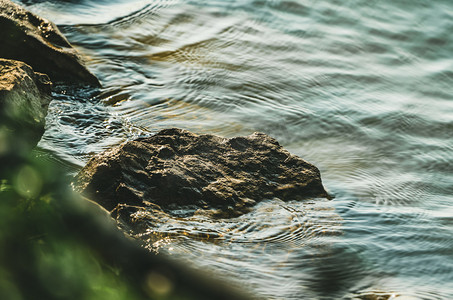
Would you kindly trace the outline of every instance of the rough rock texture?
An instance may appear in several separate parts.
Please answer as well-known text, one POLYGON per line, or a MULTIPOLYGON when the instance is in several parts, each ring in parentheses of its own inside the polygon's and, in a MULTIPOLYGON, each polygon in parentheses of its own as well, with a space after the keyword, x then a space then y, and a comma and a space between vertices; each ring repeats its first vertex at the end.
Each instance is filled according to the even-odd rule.
MULTIPOLYGON (((14 139, 14 143, 22 142, 27 149, 35 146, 41 137, 44 131, 45 119, 47 113, 47 109, 51 99, 51 83, 48 76, 44 74, 34 72, 32 68, 26 64, 22 62, 12 60, 0 59, 0 123, 3 140, 5 137, 5 132, 14 139)), ((5 151, 6 141, 2 140, 0 150, 5 151)), ((9 146, 12 146, 10 140, 9 146)))
POLYGON ((15 60, 23 61, 33 67, 35 71, 48 74, 52 81, 69 81, 85 83, 93 85, 99 85, 99 82, 93 74, 89 72, 75 50, 52 22, 46 20, 24 9, 18 5, 8 0, 0 0, 0 57, 15 60))
POLYGON ((283 200, 301 199, 307 197, 329 197, 323 187, 319 171, 315 166, 288 152, 281 147, 276 140, 262 133, 255 133, 247 137, 225 138, 212 135, 197 135, 185 130, 175 129, 165 129, 153 136, 129 142, 98 155, 91 159, 78 175, 75 184, 76 189, 89 198, 93 199, 110 211, 119 204, 142 205, 144 200, 158 205, 163 209, 174 209, 179 207, 216 208, 231 216, 243 213, 257 201, 277 197, 283 200))
POLYGON ((399 299, 404 300, 414 300, 416 299, 409 296, 403 296, 393 292, 387 293, 389 292, 373 291, 367 291, 369 292, 364 292, 353 296, 349 299, 356 300, 388 300, 392 299, 399 300, 399 299))

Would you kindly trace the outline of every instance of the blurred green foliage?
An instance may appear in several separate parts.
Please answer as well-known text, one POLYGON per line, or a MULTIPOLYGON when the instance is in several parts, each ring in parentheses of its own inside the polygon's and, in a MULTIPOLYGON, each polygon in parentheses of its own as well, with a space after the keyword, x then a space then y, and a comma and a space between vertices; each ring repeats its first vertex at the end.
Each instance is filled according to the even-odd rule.
MULTIPOLYGON (((69 210, 77 209, 76 201, 82 201, 72 191, 56 167, 35 157, 22 157, 9 153, 14 164, 0 170, 0 299, 110 299, 138 299, 142 298, 137 289, 129 284, 118 269, 105 262, 96 250, 73 233, 75 225, 72 229, 65 218, 69 210)), ((4 160, 8 158, 3 155, 4 160)))

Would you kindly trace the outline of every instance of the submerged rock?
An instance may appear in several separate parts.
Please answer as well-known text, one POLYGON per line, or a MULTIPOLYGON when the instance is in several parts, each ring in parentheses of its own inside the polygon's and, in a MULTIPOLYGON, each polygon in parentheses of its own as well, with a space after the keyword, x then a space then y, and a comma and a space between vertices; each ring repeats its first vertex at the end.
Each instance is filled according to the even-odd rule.
POLYGON ((110 210, 114 209, 118 204, 143 205, 149 202, 159 205, 163 210, 183 208, 218 209, 221 216, 236 216, 246 212, 258 201, 275 197, 285 200, 303 199, 309 197, 328 197, 321 181, 319 170, 313 165, 283 149, 276 140, 262 133, 255 133, 247 137, 224 138, 212 135, 197 135, 188 131, 177 129, 166 129, 153 136, 129 142, 93 157, 77 176, 75 186, 78 191, 110 210))
POLYGON ((23 61, 33 67, 35 71, 48 74, 52 81, 71 81, 99 86, 97 78, 88 70, 80 57, 75 50, 57 28, 55 24, 36 15, 24 9, 18 5, 8 0, 0 0, 0 57, 10 59, 23 61))
POLYGON ((351 296, 347 299, 358 300, 415 300, 416 298, 406 295, 401 295, 397 293, 393 292, 371 291, 366 291, 368 292, 363 292, 359 294, 351 296))
POLYGON ((4 59, 0 59, 0 149, 0 154, 4 152, 17 151, 11 149, 30 149, 36 145, 44 132, 45 120, 47 109, 51 99, 51 83, 47 75, 35 72, 31 67, 22 62, 4 59))

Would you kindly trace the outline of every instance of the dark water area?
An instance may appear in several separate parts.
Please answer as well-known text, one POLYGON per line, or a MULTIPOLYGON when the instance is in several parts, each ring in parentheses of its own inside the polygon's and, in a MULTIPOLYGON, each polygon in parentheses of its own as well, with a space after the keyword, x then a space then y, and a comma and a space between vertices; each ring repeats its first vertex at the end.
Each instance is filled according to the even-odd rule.
POLYGON ((164 128, 177 127, 200 133, 211 133, 229 137, 261 131, 277 139, 285 148, 320 167, 325 187, 336 197, 330 201, 315 199, 303 202, 272 199, 262 203, 251 213, 237 218, 213 221, 202 215, 182 219, 151 212, 143 218, 148 230, 135 234, 146 241, 150 251, 164 252, 195 267, 225 277, 267 299, 349 299, 368 291, 394 293, 394 299, 453 299, 453 2, 440 0, 352 1, 319 0, 281 1, 233 0, 209 1, 169 0, 143 1, 107 0, 54 1, 21 1, 27 8, 55 22, 74 45, 86 58, 90 68, 104 84, 100 92, 62 87, 54 95, 47 120, 46 132, 40 143, 38 152, 60 162, 71 173, 77 172, 93 154, 136 137, 150 135, 164 128))

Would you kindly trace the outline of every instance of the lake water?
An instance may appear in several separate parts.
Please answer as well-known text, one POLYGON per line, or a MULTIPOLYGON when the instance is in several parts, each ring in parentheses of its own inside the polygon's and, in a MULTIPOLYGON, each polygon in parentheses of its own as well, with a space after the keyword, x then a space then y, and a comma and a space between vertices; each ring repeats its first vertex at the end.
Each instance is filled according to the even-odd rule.
POLYGON ((46 132, 37 151, 58 162, 72 174, 78 171, 92 155, 130 139, 151 134, 168 127, 179 127, 198 133, 211 133, 229 137, 262 131, 277 139, 285 148, 320 167, 325 187, 336 197, 331 201, 315 199, 302 202, 274 199, 263 202, 252 212, 239 218, 213 221, 200 216, 186 220, 153 214, 147 216, 147 231, 136 234, 145 240, 150 251, 165 252, 197 268, 214 273, 267 299, 348 299, 374 291, 405 296, 411 299, 453 299, 453 0, 352 0, 348 1, 330 0, 211 0, 106 0, 52 1, 21 1, 27 8, 55 22, 87 60, 89 67, 104 85, 99 95, 89 90, 60 87, 50 107, 46 132))

